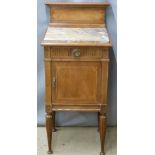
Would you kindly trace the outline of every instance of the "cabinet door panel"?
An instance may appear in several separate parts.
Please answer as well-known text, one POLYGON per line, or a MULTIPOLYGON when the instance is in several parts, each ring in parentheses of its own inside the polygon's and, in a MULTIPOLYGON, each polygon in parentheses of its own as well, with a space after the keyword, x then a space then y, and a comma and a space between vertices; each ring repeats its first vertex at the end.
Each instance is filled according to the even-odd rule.
POLYGON ((101 79, 101 64, 98 62, 55 62, 53 65, 53 78, 55 83, 53 97, 53 102, 54 102, 58 104, 63 102, 70 103, 92 103, 97 103, 98 98, 99 86, 100 88, 99 82, 101 79))

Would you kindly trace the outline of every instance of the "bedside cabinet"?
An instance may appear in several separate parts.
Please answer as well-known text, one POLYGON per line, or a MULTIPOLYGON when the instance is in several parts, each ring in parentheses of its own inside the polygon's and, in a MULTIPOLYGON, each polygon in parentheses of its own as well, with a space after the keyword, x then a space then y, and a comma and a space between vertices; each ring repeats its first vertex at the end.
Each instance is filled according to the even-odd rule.
POLYGON ((71 111, 90 112, 94 112, 98 114, 100 138, 101 140, 101 151, 100 155, 104 155, 104 143, 106 131, 106 116, 107 100, 108 78, 109 49, 111 46, 111 42, 108 35, 105 23, 105 18, 106 8, 109 4, 106 2, 101 0, 95 1, 87 0, 83 1, 75 1, 51 0, 45 2, 48 6, 50 10, 50 22, 46 32, 43 40, 41 44, 44 46, 45 77, 45 106, 47 115, 46 116, 46 124, 48 143, 48 153, 52 153, 52 130, 55 131, 55 112, 60 111, 71 111))

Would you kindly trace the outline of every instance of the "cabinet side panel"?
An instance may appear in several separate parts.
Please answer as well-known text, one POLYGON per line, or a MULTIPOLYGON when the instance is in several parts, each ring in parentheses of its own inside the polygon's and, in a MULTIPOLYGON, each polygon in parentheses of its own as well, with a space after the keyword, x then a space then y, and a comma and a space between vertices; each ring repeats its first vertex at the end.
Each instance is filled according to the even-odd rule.
POLYGON ((108 74, 109 62, 102 62, 102 73, 101 88, 101 103, 105 105, 107 104, 107 97, 108 83, 108 74))
MULTIPOLYGON (((47 112, 51 110, 51 100, 52 100, 51 96, 52 92, 51 85, 51 63, 50 61, 46 61, 45 59, 44 63, 45 69, 45 104, 46 110, 47 112)), ((45 47, 44 50, 44 58, 48 58, 46 59, 50 58, 50 47, 45 47)))
POLYGON ((68 7, 70 8, 64 7, 52 7, 50 13, 51 11, 51 22, 54 23, 67 23, 88 24, 104 24, 105 22, 105 8, 96 8, 78 7, 68 7))

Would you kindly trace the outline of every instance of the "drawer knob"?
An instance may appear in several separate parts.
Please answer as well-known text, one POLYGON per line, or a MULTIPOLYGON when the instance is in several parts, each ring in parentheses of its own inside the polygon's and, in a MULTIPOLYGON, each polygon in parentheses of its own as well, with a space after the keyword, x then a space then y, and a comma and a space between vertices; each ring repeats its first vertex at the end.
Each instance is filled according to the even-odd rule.
POLYGON ((72 53, 74 57, 80 57, 81 53, 80 54, 80 49, 76 48, 77 49, 73 49, 72 53))

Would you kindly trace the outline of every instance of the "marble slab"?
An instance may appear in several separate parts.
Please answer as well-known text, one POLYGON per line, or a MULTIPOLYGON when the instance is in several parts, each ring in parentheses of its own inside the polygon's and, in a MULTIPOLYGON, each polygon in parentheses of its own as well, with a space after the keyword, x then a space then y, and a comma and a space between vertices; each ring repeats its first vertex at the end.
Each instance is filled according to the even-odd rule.
POLYGON ((43 42, 52 42, 50 43, 57 42, 65 42, 69 43, 86 42, 90 42, 105 43, 109 43, 109 39, 107 31, 107 29, 103 27, 104 28, 68 28, 60 27, 62 28, 54 27, 48 27, 47 31, 44 38, 43 42))

